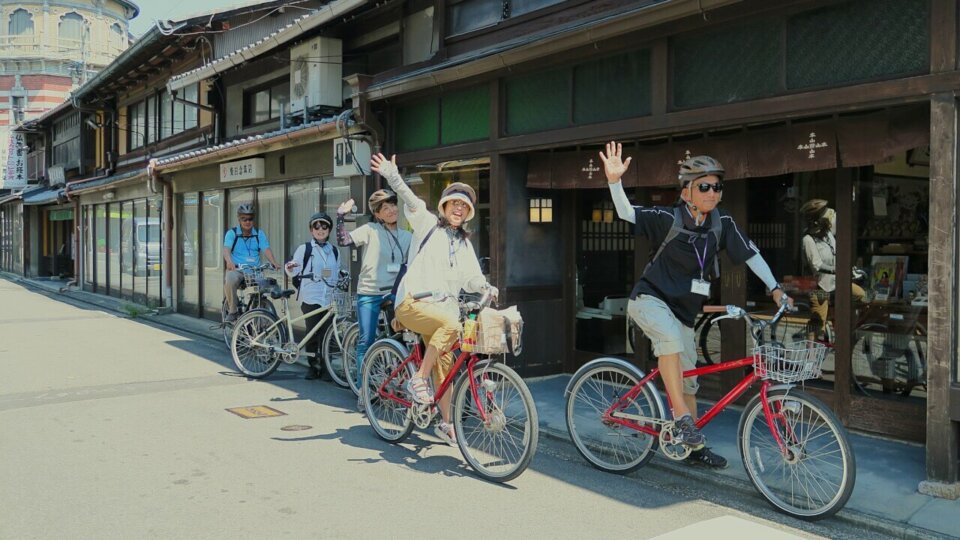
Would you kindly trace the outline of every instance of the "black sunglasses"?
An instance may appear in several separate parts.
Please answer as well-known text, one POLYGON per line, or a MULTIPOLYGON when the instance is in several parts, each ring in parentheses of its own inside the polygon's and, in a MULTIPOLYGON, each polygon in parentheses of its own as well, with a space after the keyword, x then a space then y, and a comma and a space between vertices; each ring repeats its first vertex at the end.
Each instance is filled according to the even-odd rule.
POLYGON ((313 224, 312 228, 315 230, 329 230, 331 226, 324 222, 317 222, 313 224))
POLYGON ((697 188, 700 193, 708 193, 712 188, 714 192, 719 193, 723 192, 723 182, 719 182, 715 184, 703 183, 698 184, 697 188))
POLYGON ((239 218, 240 223, 241 222, 253 222, 254 220, 254 218, 250 217, 243 217, 239 218))

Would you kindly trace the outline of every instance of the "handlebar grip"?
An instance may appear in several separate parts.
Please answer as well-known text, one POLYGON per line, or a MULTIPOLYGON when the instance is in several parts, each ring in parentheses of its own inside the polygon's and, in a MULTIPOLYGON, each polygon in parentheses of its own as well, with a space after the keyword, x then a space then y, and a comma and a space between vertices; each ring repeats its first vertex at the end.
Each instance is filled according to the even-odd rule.
POLYGON ((707 305, 703 307, 703 313, 727 313, 727 306, 721 306, 707 305))
POLYGON ((415 300, 418 300, 426 298, 433 296, 433 292, 423 292, 414 295, 411 297, 415 300))
POLYGON ((300 275, 301 279, 307 279, 312 280, 315 274, 309 273, 306 274, 302 274, 300 275))

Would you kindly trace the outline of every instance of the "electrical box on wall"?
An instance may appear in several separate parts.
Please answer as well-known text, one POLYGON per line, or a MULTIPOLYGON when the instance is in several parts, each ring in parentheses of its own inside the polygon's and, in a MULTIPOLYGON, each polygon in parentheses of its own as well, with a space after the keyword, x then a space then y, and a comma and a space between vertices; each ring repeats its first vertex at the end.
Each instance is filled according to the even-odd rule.
POLYGON ((369 174, 370 170, 371 149, 368 143, 360 140, 343 138, 334 139, 333 146, 334 155, 333 158, 333 172, 335 177, 344 178, 355 176, 365 176, 369 174))
POLYGON ((323 37, 317 37, 291 48, 290 55, 290 110, 294 113, 317 106, 342 107, 342 42, 338 39, 323 37))

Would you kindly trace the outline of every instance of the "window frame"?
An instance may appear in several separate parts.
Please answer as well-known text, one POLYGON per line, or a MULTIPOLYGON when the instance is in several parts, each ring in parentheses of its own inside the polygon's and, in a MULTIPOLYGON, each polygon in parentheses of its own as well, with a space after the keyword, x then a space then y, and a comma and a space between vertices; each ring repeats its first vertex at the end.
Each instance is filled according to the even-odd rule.
POLYGON ((282 107, 278 108, 276 116, 273 116, 273 109, 272 104, 274 100, 274 90, 287 85, 287 90, 285 103, 290 104, 290 99, 289 76, 282 76, 260 84, 243 89, 242 96, 243 111, 242 112, 241 127, 245 129, 265 125, 277 121, 283 113, 282 107), (251 104, 251 99, 265 90, 268 90, 267 101, 269 105, 267 109, 268 116, 265 120, 255 121, 253 119, 255 111, 251 104))

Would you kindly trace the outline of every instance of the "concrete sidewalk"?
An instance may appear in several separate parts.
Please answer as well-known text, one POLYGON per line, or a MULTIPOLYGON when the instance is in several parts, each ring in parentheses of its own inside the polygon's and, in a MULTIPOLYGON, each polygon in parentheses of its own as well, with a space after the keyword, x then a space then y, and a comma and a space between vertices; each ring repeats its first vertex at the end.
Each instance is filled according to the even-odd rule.
MULTIPOLYGON (((909 535, 912 528, 919 528, 933 534, 960 538, 960 502, 934 498, 918 493, 917 487, 925 478, 925 452, 922 446, 851 433, 850 440, 856 460, 857 472, 855 489, 845 508, 836 516, 866 527, 877 528, 896 535, 909 535)), ((737 447, 737 431, 741 409, 729 406, 704 429, 710 448, 728 459, 729 466, 726 470, 712 471, 675 462, 661 456, 655 456, 646 467, 664 467, 697 482, 711 482, 727 488, 740 489, 756 497, 757 504, 768 505, 748 480, 737 447)), ((542 434, 570 441, 566 424, 564 391, 571 376, 566 374, 526 380, 536 402, 542 434)), ((701 412, 711 405, 701 403, 701 412)), ((643 474, 641 469, 632 475, 643 474)))
MULTIPOLYGON (((851 433, 850 438, 857 464, 856 487, 846 506, 834 519, 843 519, 867 528, 878 529, 890 534, 909 537, 919 532, 931 536, 960 537, 960 502, 934 498, 918 493, 917 487, 925 478, 925 452, 923 446, 851 433)), ((675 462, 657 455, 646 467, 659 467, 689 478, 694 482, 712 483, 723 489, 738 489, 745 495, 755 497, 759 506, 767 504, 749 482, 737 451, 737 430, 740 414, 739 408, 731 406, 711 422, 704 431, 713 450, 728 459, 730 465, 726 470, 712 471, 675 462)), ((211 321, 173 313, 157 314, 123 300, 75 290, 59 292, 65 283, 55 280, 30 280, 0 273, 4 277, 42 293, 59 298, 79 302, 122 314, 135 315, 140 320, 222 343, 222 331, 211 321)), ((542 434, 571 444, 566 426, 564 390, 571 376, 566 374, 526 380, 537 405, 542 434)), ((701 402, 701 412, 710 406, 701 402)), ((642 469, 631 474, 642 475, 642 469)))

